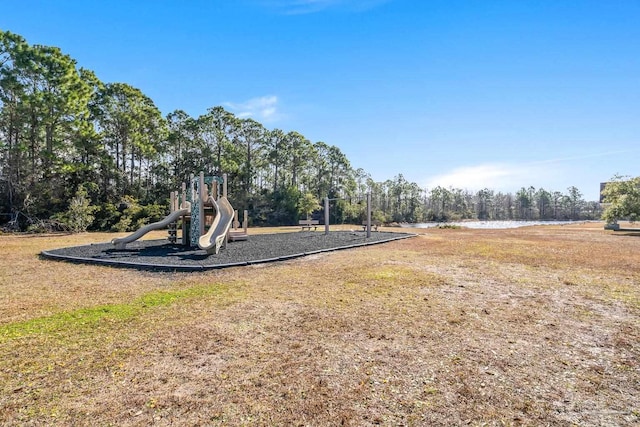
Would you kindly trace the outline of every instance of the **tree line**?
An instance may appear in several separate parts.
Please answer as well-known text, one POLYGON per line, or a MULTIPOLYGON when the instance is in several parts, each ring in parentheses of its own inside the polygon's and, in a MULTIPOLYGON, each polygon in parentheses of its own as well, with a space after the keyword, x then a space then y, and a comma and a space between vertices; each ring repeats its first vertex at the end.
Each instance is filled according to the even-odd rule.
POLYGON ((363 169, 354 169, 345 155, 338 147, 320 141, 312 142, 296 131, 270 130, 251 118, 240 118, 218 105, 196 118, 179 109, 163 116, 152 100, 140 90, 125 83, 104 83, 92 71, 78 66, 75 60, 56 47, 29 44, 22 36, 0 30, 0 225, 11 225, 16 228, 69 227, 73 229, 128 230, 148 221, 158 219, 167 213, 169 194, 202 170, 207 175, 228 174, 230 202, 238 209, 248 209, 253 225, 290 225, 307 212, 319 211, 322 198, 332 198, 331 223, 352 223, 364 220, 364 194, 372 192, 374 219, 379 222, 416 222, 462 219, 599 219, 599 203, 585 201, 577 188, 571 187, 564 193, 529 187, 512 194, 486 189, 473 193, 460 189, 438 187, 426 190, 400 176, 378 183, 363 169))

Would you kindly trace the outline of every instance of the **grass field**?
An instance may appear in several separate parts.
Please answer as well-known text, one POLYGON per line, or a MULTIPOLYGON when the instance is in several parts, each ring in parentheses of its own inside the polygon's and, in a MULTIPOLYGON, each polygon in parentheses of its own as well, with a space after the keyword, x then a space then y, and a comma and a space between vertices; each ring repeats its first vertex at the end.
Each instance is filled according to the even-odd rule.
POLYGON ((42 250, 111 240, 112 233, 54 236, 0 235, 0 425, 307 425, 316 426, 335 425, 548 425, 615 426, 640 424, 640 235, 604 231, 602 223, 500 230, 436 229, 416 230, 421 236, 392 243, 307 257, 286 262, 198 273, 154 273, 41 260, 37 255, 42 250))

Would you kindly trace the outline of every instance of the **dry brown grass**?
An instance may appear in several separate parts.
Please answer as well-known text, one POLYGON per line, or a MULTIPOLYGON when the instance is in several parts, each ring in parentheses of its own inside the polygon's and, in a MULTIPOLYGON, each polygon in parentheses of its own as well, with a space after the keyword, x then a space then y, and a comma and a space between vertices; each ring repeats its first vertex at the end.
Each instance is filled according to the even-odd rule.
POLYGON ((39 260, 36 255, 44 249, 109 240, 113 234, 88 234, 77 236, 0 236, 0 424, 121 425, 462 425, 634 425, 640 421, 640 236, 607 232, 598 224, 508 230, 418 230, 420 237, 376 246, 307 257, 289 262, 190 274, 158 274, 39 260))

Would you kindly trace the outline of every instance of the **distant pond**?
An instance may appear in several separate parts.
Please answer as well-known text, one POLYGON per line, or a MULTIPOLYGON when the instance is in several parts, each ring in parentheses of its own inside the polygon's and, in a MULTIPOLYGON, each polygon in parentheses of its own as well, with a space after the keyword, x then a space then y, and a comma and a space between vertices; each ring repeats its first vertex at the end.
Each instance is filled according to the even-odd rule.
POLYGON ((401 227, 414 228, 432 228, 442 226, 451 225, 475 229, 505 229, 543 225, 556 225, 575 224, 589 222, 587 221, 516 221, 510 220, 508 221, 472 221, 434 222, 411 224, 405 223, 401 224, 401 227))

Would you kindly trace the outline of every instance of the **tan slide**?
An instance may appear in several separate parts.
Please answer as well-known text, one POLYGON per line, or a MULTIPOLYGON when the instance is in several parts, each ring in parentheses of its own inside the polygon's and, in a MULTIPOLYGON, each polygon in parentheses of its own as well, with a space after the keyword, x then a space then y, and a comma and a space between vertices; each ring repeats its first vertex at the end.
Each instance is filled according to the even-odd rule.
POLYGON ((185 208, 174 211, 162 220, 142 227, 133 233, 125 237, 112 239, 111 243, 118 249, 125 249, 126 245, 127 244, 139 239, 150 231, 167 227, 170 223, 178 220, 181 216, 190 214, 190 208, 185 208))
POLYGON ((221 197, 217 202, 210 197, 209 202, 212 202, 217 212, 213 222, 207 233, 201 236, 198 241, 198 246, 202 249, 206 250, 208 254, 217 254, 224 243, 227 234, 232 224, 234 216, 234 212, 233 208, 226 197, 221 197))

